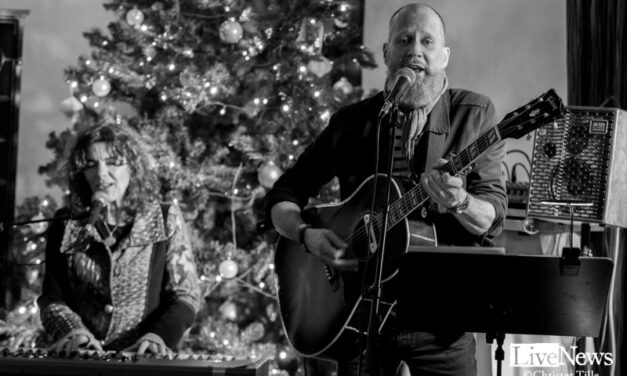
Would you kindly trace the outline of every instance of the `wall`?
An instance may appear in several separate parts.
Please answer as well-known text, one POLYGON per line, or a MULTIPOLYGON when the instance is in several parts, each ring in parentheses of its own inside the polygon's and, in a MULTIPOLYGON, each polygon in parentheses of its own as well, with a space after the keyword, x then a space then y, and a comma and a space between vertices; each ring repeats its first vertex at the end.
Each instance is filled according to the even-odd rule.
MULTIPOLYGON (((451 49, 451 56, 447 70, 450 86, 465 88, 488 95, 496 105, 499 121, 506 114, 531 100, 550 88, 554 88, 565 101, 567 87, 566 62, 566 5, 564 1, 528 0, 475 0, 471 1, 449 0, 424 0, 423 2, 435 8, 442 16, 446 24, 447 43, 451 49)), ((363 82, 366 88, 382 88, 386 72, 383 62, 382 47, 387 38, 388 21, 393 12, 401 6, 412 2, 399 0, 365 0, 364 44, 375 53, 380 66, 374 71, 364 71, 363 82)), ((521 149, 530 155, 533 141, 526 137, 520 140, 508 141, 508 150, 521 149)), ((507 159, 508 165, 524 161, 518 153, 510 152, 507 159)), ((518 169, 518 180, 526 180, 522 170, 518 169)))
POLYGON ((70 124, 69 120, 59 109, 60 102, 70 95, 69 87, 64 82, 63 70, 69 66, 75 64, 79 55, 89 54, 91 50, 82 33, 94 27, 104 28, 113 18, 112 14, 104 10, 101 1, 61 0, 0 0, 0 8, 17 9, 26 9, 31 11, 25 19, 23 44, 20 119, 16 195, 16 205, 20 204, 24 198, 35 195, 51 194, 58 199, 62 196, 58 187, 51 189, 44 186, 44 177, 37 173, 38 167, 52 160, 53 155, 45 146, 49 132, 65 130, 70 124))

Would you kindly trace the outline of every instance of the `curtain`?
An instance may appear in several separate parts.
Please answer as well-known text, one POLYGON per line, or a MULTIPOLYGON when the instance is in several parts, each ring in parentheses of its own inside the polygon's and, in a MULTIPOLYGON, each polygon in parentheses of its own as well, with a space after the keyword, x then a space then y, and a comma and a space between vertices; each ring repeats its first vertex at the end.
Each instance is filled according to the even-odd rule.
POLYGON ((567 55, 568 83, 568 105, 587 106, 598 106, 615 107, 627 109, 627 1, 621 0, 567 0, 567 55))
MULTIPOLYGON (((627 0, 566 0, 567 24, 568 105, 582 106, 627 108, 627 0)), ((624 253, 627 249, 627 231, 623 229, 608 229, 605 235, 605 249, 599 253, 611 257, 615 260, 614 277, 609 296, 608 312, 601 335, 596 343, 597 351, 612 351, 614 358, 614 367, 600 367, 598 375, 605 376, 623 375, 627 370, 627 360, 624 342, 624 308, 625 294, 624 290, 625 272, 624 253)))

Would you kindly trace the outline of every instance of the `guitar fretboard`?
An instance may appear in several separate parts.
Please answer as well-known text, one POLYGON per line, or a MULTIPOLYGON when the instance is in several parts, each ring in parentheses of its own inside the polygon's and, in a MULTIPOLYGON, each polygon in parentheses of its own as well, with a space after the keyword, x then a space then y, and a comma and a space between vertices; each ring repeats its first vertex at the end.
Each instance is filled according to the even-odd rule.
MULTIPOLYGON (((459 175, 465 169, 471 166, 479 157, 502 139, 497 131, 497 126, 495 126, 481 136, 458 154, 452 157, 451 159, 441 170, 455 176, 459 175)), ((405 194, 390 205, 390 209, 388 223, 388 228, 391 228, 402 220, 414 210, 425 202, 429 197, 423 187, 422 182, 420 183, 405 193, 405 194)))

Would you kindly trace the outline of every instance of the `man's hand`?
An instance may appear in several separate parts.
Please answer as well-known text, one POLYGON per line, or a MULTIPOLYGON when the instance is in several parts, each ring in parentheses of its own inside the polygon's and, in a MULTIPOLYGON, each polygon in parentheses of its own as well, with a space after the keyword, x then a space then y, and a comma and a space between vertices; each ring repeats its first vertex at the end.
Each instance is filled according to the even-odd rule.
POLYGON ((327 229, 321 229, 309 228, 305 230, 303 238, 305 246, 310 253, 318 257, 328 264, 342 270, 356 270, 357 266, 357 260, 352 260, 340 259, 344 254, 348 244, 341 240, 338 235, 331 230, 327 229))
POLYGON ((439 169, 449 161, 440 158, 434 165, 431 171, 423 173, 421 177, 424 189, 433 201, 447 209, 453 208, 464 200, 468 194, 463 187, 463 182, 462 178, 453 176, 446 172, 442 173, 439 169))

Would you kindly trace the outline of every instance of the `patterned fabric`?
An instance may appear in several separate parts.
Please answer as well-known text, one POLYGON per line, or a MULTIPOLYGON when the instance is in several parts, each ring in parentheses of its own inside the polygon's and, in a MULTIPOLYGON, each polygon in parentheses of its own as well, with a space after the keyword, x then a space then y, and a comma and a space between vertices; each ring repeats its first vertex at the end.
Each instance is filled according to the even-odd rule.
POLYGON ((402 121, 402 130, 395 133, 393 175, 403 178, 411 177, 411 173, 410 164, 414 154, 415 148, 420 137, 427 122, 429 114, 442 95, 448 88, 448 79, 444 77, 443 88, 434 100, 429 104, 425 106, 413 109, 407 110, 404 115, 402 121))
POLYGON ((192 250, 181 212, 176 205, 169 205, 166 229, 161 206, 155 202, 144 212, 137 215, 129 233, 112 252, 103 243, 101 236, 93 227, 76 220, 67 221, 58 247, 49 237, 46 276, 42 295, 38 301, 43 325, 57 340, 72 330, 84 327, 91 331, 106 346, 115 342, 117 346, 130 345, 146 331, 141 328, 149 317, 151 321, 158 321, 158 313, 167 312, 167 305, 184 304, 193 317, 199 306, 200 292, 192 250), (152 291, 150 286, 156 286, 164 291, 152 291), (165 279, 165 283, 151 280, 155 278, 165 279), (158 252, 165 252, 165 257, 159 257, 158 252))

